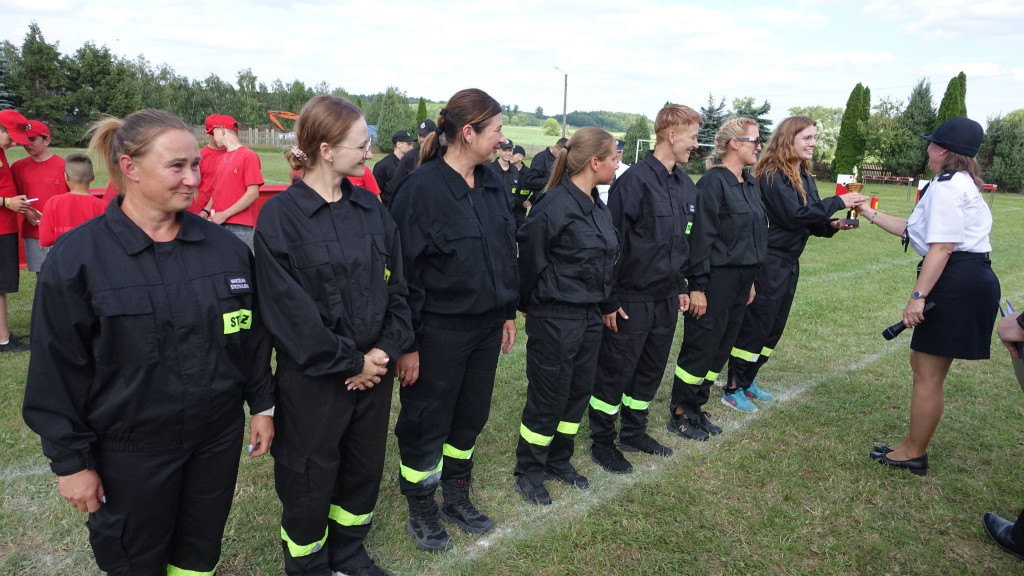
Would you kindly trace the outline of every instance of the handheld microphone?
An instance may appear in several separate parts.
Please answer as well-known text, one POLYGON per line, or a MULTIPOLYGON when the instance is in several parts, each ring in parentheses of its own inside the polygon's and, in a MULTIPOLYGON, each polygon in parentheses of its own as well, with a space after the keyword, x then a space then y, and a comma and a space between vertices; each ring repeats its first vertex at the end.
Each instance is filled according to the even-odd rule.
MULTIPOLYGON (((882 334, 886 340, 891 340, 897 337, 906 327, 901 321, 885 329, 882 334)), ((929 302, 924 306, 923 312, 926 313, 933 309, 936 305, 935 302, 929 302)))

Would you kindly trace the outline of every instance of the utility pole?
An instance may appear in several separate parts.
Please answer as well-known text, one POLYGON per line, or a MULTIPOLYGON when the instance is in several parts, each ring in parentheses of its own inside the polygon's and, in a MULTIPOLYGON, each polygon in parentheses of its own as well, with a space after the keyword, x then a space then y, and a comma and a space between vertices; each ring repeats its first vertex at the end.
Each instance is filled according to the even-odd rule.
POLYGON ((556 70, 563 72, 564 76, 563 110, 562 133, 562 138, 566 138, 567 122, 567 80, 568 76, 566 72, 555 65, 556 70))

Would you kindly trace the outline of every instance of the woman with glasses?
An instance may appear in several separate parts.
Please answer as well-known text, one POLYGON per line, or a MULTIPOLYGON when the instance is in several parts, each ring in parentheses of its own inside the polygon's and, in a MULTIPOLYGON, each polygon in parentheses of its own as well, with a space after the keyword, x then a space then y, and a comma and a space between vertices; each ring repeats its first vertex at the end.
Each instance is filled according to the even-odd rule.
POLYGON ((260 305, 277 349, 277 391, 276 416, 279 433, 272 452, 275 460, 275 485, 283 507, 281 529, 287 574, 386 574, 370 558, 362 545, 370 527, 382 477, 393 384, 393 364, 413 340, 399 235, 391 216, 371 192, 352 185, 346 177, 361 175, 369 154, 367 126, 359 108, 343 98, 322 94, 306 103, 295 126, 297 144, 286 153, 293 169, 304 169, 304 177, 267 202, 260 214, 255 236, 257 282, 260 287, 260 305))
POLYGON ((725 393, 728 405, 742 411, 753 412, 758 409, 751 399, 770 403, 775 397, 761 389, 755 379, 760 368, 767 362, 783 333, 793 301, 799 276, 799 259, 810 235, 831 238, 837 231, 853 229, 842 219, 835 219, 830 216, 840 210, 852 207, 864 200, 864 196, 854 193, 820 199, 814 179, 810 172, 812 156, 816 145, 815 120, 805 116, 795 116, 782 120, 754 168, 766 214, 771 225, 767 231, 767 263, 758 270, 754 284, 757 288, 757 296, 747 309, 735 344, 731 350, 725 393))
POLYGON ((392 213, 399 228, 409 282, 409 299, 416 335, 415 346, 398 361, 401 409, 395 429, 400 453, 400 488, 410 507, 407 531, 421 550, 433 552, 448 549, 453 545, 439 518, 455 524, 468 533, 485 533, 494 528, 492 520, 480 512, 470 500, 469 491, 476 440, 488 418, 499 352, 508 353, 516 340, 515 320, 519 289, 513 219, 507 193, 496 173, 485 166, 503 141, 500 104, 480 89, 458 91, 439 113, 436 131, 427 135, 421 150, 421 165, 404 180, 393 198, 392 213), (439 483, 443 489, 443 503, 439 511, 434 496, 439 483))
POLYGON ((716 134, 714 151, 707 161, 708 170, 697 183, 696 213, 690 238, 690 254, 686 275, 690 296, 690 315, 684 319, 684 337, 678 357, 672 394, 669 429, 688 439, 703 441, 721 432, 721 428, 710 422, 703 408, 709 397, 710 389, 729 357, 746 308, 755 297, 754 278, 758 268, 765 263, 767 226, 764 210, 756 182, 745 168, 756 163, 761 144, 757 122, 748 118, 738 117, 725 122, 716 134))

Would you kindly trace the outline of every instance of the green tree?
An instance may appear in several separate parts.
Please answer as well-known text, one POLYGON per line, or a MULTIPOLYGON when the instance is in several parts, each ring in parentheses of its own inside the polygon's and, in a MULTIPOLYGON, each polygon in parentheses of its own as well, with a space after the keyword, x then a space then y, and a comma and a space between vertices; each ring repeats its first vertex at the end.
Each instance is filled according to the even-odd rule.
POLYGON ((418 101, 418 104, 415 117, 415 122, 418 126, 419 123, 427 118, 426 100, 421 96, 418 101))
POLYGON ((997 184, 1001 190, 1012 192, 1024 192, 1024 108, 1001 117, 990 118, 981 149, 977 158, 983 171, 984 181, 997 184))
POLYGON ((816 128, 817 142, 812 159, 812 163, 831 163, 835 156, 836 146, 843 114, 843 108, 832 108, 820 106, 806 106, 804 107, 791 107, 788 112, 792 116, 808 116, 816 121, 816 128))
POLYGON ((557 136, 561 134, 561 128, 559 123, 553 118, 547 118, 544 123, 543 128, 543 133, 548 136, 557 136))
POLYGON ((704 124, 699 128, 697 137, 700 147, 690 155, 689 170, 699 173, 704 171, 704 160, 713 150, 715 136, 727 118, 725 110, 725 97, 721 98, 717 104, 709 91, 707 105, 699 109, 704 124))
POLYGON ((901 117, 901 122, 909 133, 915 136, 914 141, 904 158, 900 161, 899 174, 912 177, 923 174, 927 168, 927 149, 928 141, 918 137, 930 134, 935 127, 936 112, 932 102, 931 85, 927 79, 921 78, 912 90, 906 108, 901 117))
POLYGON ((360 109, 364 109, 362 98, 357 97, 355 101, 355 103, 360 109))
POLYGON ((61 66, 60 55, 56 45, 47 43, 37 23, 33 21, 30 24, 20 51, 20 60, 10 77, 9 88, 20 97, 19 111, 30 119, 38 119, 53 124, 64 116, 67 109, 65 98, 66 92, 66 75, 61 66))
POLYGON ((15 94, 7 89, 5 78, 9 75, 11 64, 7 57, 2 53, 0 53, 0 110, 15 108, 15 94))
POLYGON ((966 75, 961 71, 958 75, 950 79, 938 109, 933 130, 950 118, 958 116, 966 116, 967 112, 965 99, 966 95, 966 75))
POLYGON ((908 159, 914 151, 919 138, 910 131, 902 119, 904 112, 902 102, 885 97, 874 107, 875 113, 871 115, 867 124, 867 137, 866 154, 874 162, 879 164, 886 170, 898 175, 904 175, 908 159))
POLYGON ((651 140, 651 128, 650 123, 645 116, 638 116, 626 132, 624 138, 624 150, 623 161, 630 165, 635 164, 638 160, 642 160, 649 148, 641 143, 639 157, 637 154, 637 144, 639 140, 651 140))
POLYGON ((771 133, 771 127, 774 122, 766 117, 771 108, 770 104, 767 100, 760 106, 755 106, 753 97, 747 97, 743 98, 734 98, 732 105, 732 109, 729 114, 730 117, 747 117, 753 119, 757 122, 760 136, 763 142, 767 142, 771 133))
POLYGON ((390 137, 398 130, 408 130, 411 123, 411 107, 407 97, 395 87, 388 87, 387 91, 373 100, 378 102, 379 110, 377 120, 378 145, 382 153, 390 153, 394 147, 390 137))
POLYGON ((832 165, 832 175, 852 174, 852 168, 860 165, 863 160, 866 148, 866 123, 863 117, 865 94, 865 89, 862 84, 858 83, 851 92, 842 119, 836 149, 836 153, 832 165))
POLYGON ((541 119, 545 118, 544 111, 542 107, 541 106, 537 106, 535 110, 535 115, 536 117, 541 119))

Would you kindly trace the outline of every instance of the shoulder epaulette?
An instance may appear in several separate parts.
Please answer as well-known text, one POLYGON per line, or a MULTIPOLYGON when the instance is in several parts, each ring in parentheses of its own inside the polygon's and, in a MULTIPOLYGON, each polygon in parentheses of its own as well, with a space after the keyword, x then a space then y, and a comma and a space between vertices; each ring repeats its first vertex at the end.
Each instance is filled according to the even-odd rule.
POLYGON ((952 179, 955 174, 955 172, 949 172, 943 173, 938 177, 938 181, 948 181, 952 179))

